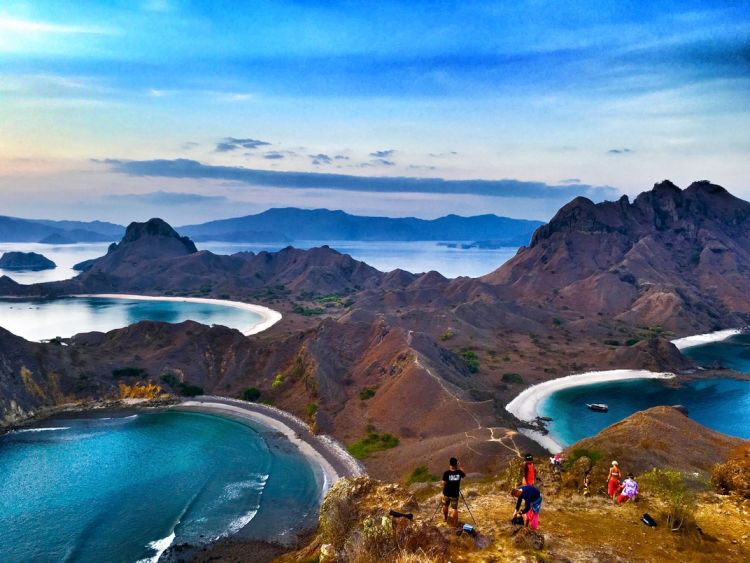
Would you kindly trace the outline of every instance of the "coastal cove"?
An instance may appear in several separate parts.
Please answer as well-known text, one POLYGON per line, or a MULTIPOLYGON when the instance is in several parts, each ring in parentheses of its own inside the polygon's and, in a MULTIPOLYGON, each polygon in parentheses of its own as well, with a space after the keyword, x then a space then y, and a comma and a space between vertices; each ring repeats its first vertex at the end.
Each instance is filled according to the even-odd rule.
POLYGON ((270 539, 281 542, 315 519, 324 481, 321 470, 282 434, 251 419, 239 420, 200 412, 170 411, 145 412, 141 410, 131 413, 106 413, 65 416, 45 420, 42 425, 15 430, 0 437, 0 466, 4 478, 0 484, 0 495, 5 501, 0 516, 5 538, 0 547, 0 560, 153 561, 173 542, 203 544, 229 536, 270 539), (44 470, 45 480, 34 478, 44 470))
MULTIPOLYGON (((638 411, 661 405, 684 405, 688 410, 688 416, 705 426, 729 435, 750 439, 750 430, 746 423, 750 416, 750 381, 728 377, 703 378, 676 376, 670 373, 658 373, 640 370, 612 370, 571 375, 529 387, 522 392, 506 406, 507 410, 522 421, 533 422, 540 417, 544 420, 547 433, 524 428, 519 431, 554 453, 583 438, 593 435, 638 411), (586 404, 604 403, 610 407, 607 413, 591 411, 586 404)), ((742 373, 750 373, 749 336, 738 330, 726 330, 679 339, 673 342, 688 357, 703 367, 718 364, 742 373)))
POLYGON ((82 332, 98 331, 104 332, 146 320, 174 323, 191 320, 209 325, 218 324, 238 329, 246 335, 256 334, 270 327, 281 319, 281 314, 266 307, 240 302, 216 299, 114 294, 88 294, 49 299, 0 299, 0 326, 29 340, 37 341, 59 337, 66 338, 82 332))

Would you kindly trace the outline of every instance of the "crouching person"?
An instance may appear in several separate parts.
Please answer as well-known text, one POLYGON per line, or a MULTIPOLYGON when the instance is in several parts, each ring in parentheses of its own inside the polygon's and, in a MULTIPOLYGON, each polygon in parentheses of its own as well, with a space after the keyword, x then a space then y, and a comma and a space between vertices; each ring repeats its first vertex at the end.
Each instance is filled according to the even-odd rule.
POLYGON ((512 490, 511 495, 517 499, 514 516, 519 515, 523 515, 526 527, 527 526, 534 530, 538 529, 539 525, 539 515, 542 504, 542 496, 540 491, 532 485, 524 485, 526 486, 512 490), (521 509, 522 502, 524 503, 524 507, 521 509))

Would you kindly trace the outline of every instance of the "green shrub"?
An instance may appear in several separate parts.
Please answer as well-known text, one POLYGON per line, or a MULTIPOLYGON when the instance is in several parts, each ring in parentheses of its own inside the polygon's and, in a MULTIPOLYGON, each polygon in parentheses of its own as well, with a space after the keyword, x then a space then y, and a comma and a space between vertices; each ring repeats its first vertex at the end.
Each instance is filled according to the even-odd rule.
POLYGON ((665 502, 664 516, 673 533, 678 531, 685 532, 695 530, 695 514, 696 506, 694 494, 690 491, 681 472, 671 469, 654 468, 640 477, 639 482, 640 491, 652 494, 665 502))
POLYGON ((446 341, 454 337, 454 333, 452 330, 448 329, 440 336, 440 340, 442 341, 446 341))
POLYGON ((376 395, 376 389, 372 388, 366 388, 360 392, 359 395, 360 399, 364 401, 369 399, 376 395))
POLYGON ((625 343, 626 346, 632 346, 640 342, 640 339, 638 338, 629 338, 631 339, 627 339, 625 343))
POLYGON ((305 408, 305 412, 308 416, 312 416, 316 414, 318 410, 318 405, 315 403, 308 403, 305 408))
POLYGON ((506 383, 519 384, 523 383, 523 378, 520 374, 516 373, 504 373, 502 376, 502 381, 506 383))
POLYGON ((292 310, 294 313, 299 314, 305 316, 311 316, 320 315, 325 313, 325 309, 320 307, 310 308, 299 305, 295 305, 292 310))
POLYGON ((241 398, 246 401, 255 402, 259 399, 261 395, 261 391, 254 387, 249 387, 251 388, 246 388, 242 390, 241 394, 241 398))
POLYGON ((283 384, 283 376, 281 373, 277 373, 272 383, 272 389, 276 389, 277 388, 283 384))
POLYGON ((470 373, 475 373, 479 371, 479 360, 476 354, 473 350, 467 349, 462 349, 461 355, 470 373))
POLYGON ((181 382, 178 376, 174 373, 170 371, 166 371, 160 376, 160 380, 164 383, 170 386, 171 388, 176 389, 181 382))
POLYGON ((620 344, 621 343, 617 340, 613 339, 608 339, 610 340, 605 340, 604 343, 605 345, 614 346, 619 346, 620 344))
POLYGON ((347 449, 351 455, 358 459, 364 459, 373 453, 396 447, 399 442, 398 438, 388 433, 379 434, 375 432, 371 432, 362 439, 349 445, 347 449))
POLYGON ((434 482, 438 480, 438 478, 430 473, 426 465, 421 465, 414 469, 411 474, 407 478, 407 484, 411 484, 419 482, 434 482))

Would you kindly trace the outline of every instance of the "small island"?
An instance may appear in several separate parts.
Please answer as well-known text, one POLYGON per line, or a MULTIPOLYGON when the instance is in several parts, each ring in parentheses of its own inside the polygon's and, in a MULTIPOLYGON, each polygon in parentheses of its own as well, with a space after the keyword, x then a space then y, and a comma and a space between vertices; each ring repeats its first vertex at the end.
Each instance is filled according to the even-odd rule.
POLYGON ((56 264, 51 260, 40 254, 33 252, 20 252, 15 251, 4 253, 0 259, 0 268, 8 270, 28 270, 37 271, 57 268, 56 264))

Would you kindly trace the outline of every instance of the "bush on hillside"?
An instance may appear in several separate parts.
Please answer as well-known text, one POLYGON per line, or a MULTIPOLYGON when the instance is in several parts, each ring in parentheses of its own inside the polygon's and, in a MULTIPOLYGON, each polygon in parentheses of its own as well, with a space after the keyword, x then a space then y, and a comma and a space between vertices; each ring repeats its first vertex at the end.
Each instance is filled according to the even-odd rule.
POLYGON ((736 492, 745 497, 750 499, 750 460, 740 459, 732 459, 724 463, 716 464, 711 470, 711 482, 718 492, 725 494, 736 492))
POLYGON ((411 474, 407 478, 407 484, 411 484, 421 482, 434 482, 438 480, 438 477, 430 473, 426 465, 421 465, 414 469, 411 474))
POLYGON ((388 433, 379 434, 375 432, 371 432, 362 439, 349 445, 347 449, 351 455, 358 459, 364 459, 373 453, 396 447, 399 442, 398 438, 388 433))
POLYGON ((246 401, 255 402, 259 399, 261 395, 261 391, 254 387, 249 387, 251 388, 246 388, 242 390, 241 394, 241 398, 246 401))
POLYGON ((663 516, 666 520, 672 531, 687 532, 696 530, 695 516, 696 504, 694 494, 690 492, 681 472, 671 469, 665 469, 655 468, 640 477, 638 481, 641 493, 646 492, 655 496, 665 503, 663 516))
POLYGON ((520 374, 516 373, 504 373, 502 376, 502 381, 505 383, 518 384, 522 384, 524 380, 520 374))

